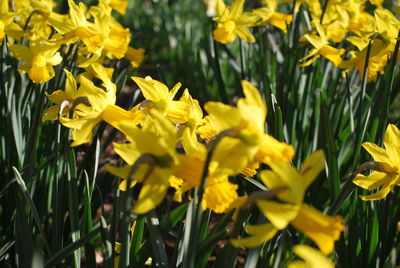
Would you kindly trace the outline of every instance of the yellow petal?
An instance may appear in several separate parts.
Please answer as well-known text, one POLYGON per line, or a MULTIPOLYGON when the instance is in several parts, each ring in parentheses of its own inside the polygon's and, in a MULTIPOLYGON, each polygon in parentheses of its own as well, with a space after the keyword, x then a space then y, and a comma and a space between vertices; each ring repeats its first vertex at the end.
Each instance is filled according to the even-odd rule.
POLYGON ((106 170, 110 173, 122 179, 127 179, 129 175, 130 171, 132 167, 132 166, 127 165, 120 167, 115 166, 108 164, 106 164, 105 167, 106 170))
POLYGON ((249 234, 251 234, 251 236, 239 239, 234 239, 230 240, 230 242, 233 246, 237 247, 241 247, 251 248, 256 247, 268 241, 272 238, 273 238, 276 233, 279 230, 272 225, 273 224, 268 223, 264 224, 255 226, 247 226, 246 229, 249 234))
POLYGON ((373 194, 366 196, 360 196, 361 199, 365 201, 379 200, 385 198, 390 191, 391 190, 390 183, 387 183, 383 185, 379 191, 373 194))
POLYGON ((171 174, 168 169, 162 169, 156 167, 149 176, 145 179, 143 184, 137 201, 131 211, 136 214, 142 214, 146 213, 155 207, 163 201, 165 197, 167 191, 169 187, 168 179, 171 174))
POLYGON ((147 100, 156 101, 163 100, 167 101, 168 99, 169 91, 167 86, 160 82, 156 80, 146 77, 146 79, 139 77, 131 77, 141 90, 144 96, 147 100))
POLYGON ((283 142, 277 140, 271 136, 267 134, 263 134, 259 146, 258 151, 255 157, 257 160, 266 164, 270 164, 272 162, 277 161, 290 162, 294 155, 294 150, 293 146, 283 142))
POLYGON ((304 185, 304 179, 300 176, 295 168, 286 163, 277 161, 275 162, 270 163, 270 165, 273 171, 278 175, 280 180, 287 186, 288 186, 292 193, 293 197, 296 202, 294 203, 301 203, 304 197, 305 190, 304 185))
POLYGON ((248 29, 242 26, 237 26, 235 30, 238 36, 242 39, 249 43, 253 43, 257 40, 255 38, 248 29))
POLYGON ((134 163, 140 155, 140 152, 137 150, 136 143, 125 143, 121 144, 117 143, 113 143, 113 147, 115 151, 124 161, 130 165, 133 165, 134 163))
POLYGON ((42 122, 44 122, 50 120, 56 120, 58 119, 59 105, 55 105, 50 107, 49 107, 45 113, 43 114, 42 118, 42 122))
POLYGON ((317 210, 307 205, 303 204, 297 216, 291 223, 292 226, 301 231, 311 238, 318 246, 325 255, 327 255, 333 251, 334 246, 334 242, 339 239, 340 235, 344 228, 341 217, 339 216, 332 217, 324 214, 317 210))
POLYGON ((386 131, 384 139, 385 148, 390 160, 392 161, 392 163, 396 164, 400 163, 400 132, 396 126, 392 124, 389 124, 386 131))
POLYGON ((238 20, 241 15, 243 11, 244 3, 246 1, 242 0, 234 0, 234 1, 230 7, 229 9, 230 13, 230 14, 232 18, 238 20))
POLYGON ((234 107, 218 102, 207 102, 204 106, 209 115, 210 120, 213 128, 220 132, 224 130, 238 126, 241 120, 239 110, 234 107))
POLYGON ((124 57, 128 60, 129 60, 131 64, 133 67, 137 67, 140 65, 143 60, 145 50, 143 48, 135 49, 137 48, 128 47, 126 53, 124 57))
POLYGON ((23 45, 11 45, 9 48, 14 57, 23 62, 30 62, 33 56, 32 53, 29 48, 23 45))
POLYGON ((362 188, 369 190, 374 190, 379 187, 386 183, 387 183, 394 179, 393 176, 387 174, 382 172, 375 171, 373 172, 367 176, 361 175, 363 174, 359 174, 353 179, 353 183, 362 188))
POLYGON ((77 129, 73 131, 72 136, 73 142, 71 145, 71 147, 77 146, 88 142, 92 140, 93 134, 93 128, 100 122, 100 118, 92 120, 88 120, 84 125, 83 124, 81 129, 77 129))
POLYGON ((269 201, 261 200, 256 202, 257 205, 266 218, 268 218, 274 226, 278 229, 282 229, 286 227, 289 223, 291 221, 296 217, 299 211, 300 207, 299 205, 295 205, 279 203, 274 201, 269 201))
MULTIPOLYGON (((294 253, 306 261, 304 262, 306 263, 303 262, 306 266, 303 267, 314 268, 334 268, 335 266, 333 262, 319 251, 311 247, 304 245, 296 245, 293 249, 294 253)), ((294 265, 293 266, 291 262, 288 266, 288 268, 295 268, 300 266, 294 265)))
MULTIPOLYGON (((278 175, 271 170, 265 170, 260 173, 260 177, 263 182, 267 187, 269 189, 277 188, 278 187, 287 186, 280 178, 278 175)), ((296 192, 293 196, 293 191, 290 189, 286 189, 279 193, 278 194, 279 199, 288 203, 298 203, 300 202, 298 194, 296 192)), ((303 196, 300 196, 301 201, 302 200, 303 196)))
POLYGON ((320 172, 324 169, 325 165, 325 158, 324 154, 322 150, 320 150, 315 152, 306 159, 303 163, 300 171, 300 175, 303 177, 304 181, 304 189, 307 189, 310 184, 316 179, 320 172))
POLYGON ((128 121, 135 125, 137 125, 138 122, 140 118, 141 117, 136 115, 138 114, 128 111, 127 111, 120 107, 116 105, 111 105, 111 104, 106 106, 106 107, 101 114, 101 118, 106 122, 112 126, 118 129, 120 129, 120 122, 123 121, 128 121))
POLYGON ((389 163, 391 162, 386 151, 382 148, 378 146, 375 144, 368 142, 366 142, 361 145, 368 151, 368 153, 373 157, 374 161, 385 163, 389 163))

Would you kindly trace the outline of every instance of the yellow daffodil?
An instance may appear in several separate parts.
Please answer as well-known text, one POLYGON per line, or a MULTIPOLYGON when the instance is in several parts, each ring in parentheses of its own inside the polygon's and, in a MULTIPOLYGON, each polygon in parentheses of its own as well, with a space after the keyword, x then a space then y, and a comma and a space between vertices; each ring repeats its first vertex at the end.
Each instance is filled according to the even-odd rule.
POLYGON ((276 161, 269 164, 272 169, 261 172, 261 178, 265 185, 270 189, 278 187, 286 187, 286 189, 277 194, 277 198, 282 202, 261 200, 255 201, 258 207, 264 215, 270 222, 262 225, 254 226, 248 226, 247 231, 252 236, 245 238, 231 240, 232 244, 236 246, 255 247, 271 239, 277 231, 285 228, 289 223, 295 228, 309 236, 318 246, 325 255, 332 252, 334 245, 334 241, 338 239, 344 228, 340 216, 332 217, 323 214, 314 208, 303 203, 304 196, 306 191, 309 186, 323 169, 325 164, 325 159, 322 151, 317 151, 307 158, 299 171, 283 162, 276 161))
MULTIPOLYGON (((225 137, 217 146, 212 156, 207 173, 207 180, 202 205, 203 209, 210 209, 216 213, 223 213, 227 211, 235 200, 239 197, 236 191, 238 186, 229 181, 228 176, 237 174, 244 166, 247 162, 247 156, 243 153, 243 148, 240 147, 240 142, 236 139, 225 137)), ((180 166, 174 174, 174 178, 182 179, 182 183, 174 188, 177 190, 174 197, 176 201, 181 201, 181 195, 194 187, 200 186, 207 154, 206 148, 192 138, 187 138, 183 137, 183 143, 186 154, 179 154, 180 166)), ((190 132, 186 132, 188 135, 190 132)))
POLYGON ((181 83, 177 83, 170 91, 166 85, 148 76, 144 78, 136 77, 131 77, 134 81, 140 88, 146 100, 140 104, 141 110, 145 111, 154 108, 166 115, 166 117, 173 121, 175 123, 182 123, 187 121, 188 103, 183 101, 179 101, 173 100, 176 94, 181 87, 181 83))
POLYGON ((276 11, 278 4, 277 0, 264 0, 266 1, 262 1, 266 4, 263 8, 254 9, 253 12, 260 17, 260 22, 257 23, 257 25, 266 25, 270 23, 271 24, 276 27, 280 29, 284 32, 287 33, 287 25, 291 23, 293 16, 291 15, 281 13, 277 12, 276 11))
POLYGON ((260 161, 268 165, 271 161, 278 160, 289 162, 294 154, 294 150, 292 146, 278 141, 269 135, 265 133, 265 121, 267 112, 266 107, 257 88, 247 81, 242 81, 242 85, 245 98, 240 99, 235 107, 216 102, 210 102, 206 103, 205 108, 209 115, 210 126, 218 133, 229 129, 235 132, 235 137, 239 139, 248 157, 249 162, 260 161))
POLYGON ((236 38, 238 36, 247 42, 251 43, 255 42, 255 38, 251 33, 246 27, 251 27, 255 25, 259 18, 256 14, 252 13, 243 13, 244 4, 245 0, 235 0, 229 8, 224 4, 223 0, 217 0, 216 8, 218 16, 213 20, 218 22, 217 28, 213 31, 213 36, 215 40, 221 43, 226 44, 234 41, 236 38))
POLYGON ((54 71, 53 66, 57 65, 61 63, 62 59, 59 52, 57 52, 60 46, 55 45, 35 43, 31 43, 30 48, 23 45, 11 45, 10 49, 13 55, 20 61, 24 63, 19 69, 20 72, 27 72, 30 79, 35 83, 42 83, 47 81, 54 77, 54 71))
POLYGON ((64 36, 60 43, 65 43, 74 42, 77 38, 83 42, 86 46, 87 52, 93 53, 100 49, 104 43, 105 35, 100 31, 98 31, 95 24, 86 18, 87 12, 87 8, 81 1, 77 6, 73 0, 68 0, 69 10, 69 16, 60 15, 56 13, 52 13, 49 18, 49 24, 56 29, 56 31, 64 36))
POLYGON ((128 188, 127 181, 133 166, 140 164, 140 169, 138 169, 132 174, 132 181, 130 187, 132 187, 137 183, 143 184, 137 201, 132 209, 132 213, 141 214, 145 213, 162 202, 169 187, 169 178, 175 170, 179 162, 175 150, 178 139, 173 124, 159 112, 156 110, 150 110, 149 115, 144 120, 142 128, 138 128, 132 124, 125 122, 121 122, 120 129, 131 143, 127 144, 120 144, 114 143, 114 149, 124 160, 129 165, 121 168, 111 166, 107 166, 107 170, 111 173, 123 179, 119 187, 122 191, 128 188))
POLYGON ((101 1, 98 6, 92 6, 89 12, 94 18, 94 28, 104 36, 104 41, 102 45, 102 49, 107 53, 107 57, 121 59, 125 54, 128 48, 129 43, 131 39, 131 35, 129 29, 124 27, 111 16, 111 10, 105 2, 101 1))
POLYGON ((400 131, 395 125, 389 124, 385 133, 384 142, 385 149, 381 148, 374 144, 369 142, 363 143, 362 145, 371 155, 376 163, 377 162, 379 171, 374 171, 367 176, 359 174, 353 179, 353 183, 362 188, 369 190, 373 190, 380 189, 376 193, 366 196, 361 196, 361 199, 366 200, 377 200, 385 198, 389 192, 393 190, 395 186, 400 186, 400 131))
POLYGON ((303 259, 305 261, 301 261, 299 260, 290 262, 287 267, 290 268, 334 268, 335 266, 333 262, 319 251, 311 247, 304 245, 297 245, 293 247, 293 249, 294 253, 303 259))
POLYGON ((91 109, 86 108, 77 115, 63 116, 59 118, 60 122, 65 126, 72 129, 72 138, 73 142, 70 146, 77 146, 89 142, 92 138, 93 135, 92 130, 102 119, 118 129, 120 121, 135 121, 135 115, 115 105, 116 97, 116 87, 114 83, 112 83, 104 67, 99 64, 93 64, 92 67, 97 76, 103 83, 104 90, 96 85, 84 75, 79 76, 80 87, 78 88, 85 100, 81 102, 91 109))
POLYGON ((67 77, 65 86, 65 90, 57 90, 51 94, 46 93, 46 95, 51 102, 57 104, 52 106, 46 111, 42 117, 42 122, 49 120, 58 120, 59 116, 64 116, 69 113, 72 108, 76 116, 82 116, 81 109, 91 109, 87 106, 83 104, 87 103, 84 98, 86 94, 82 90, 78 91, 76 81, 72 74, 68 71, 64 69, 67 77), (82 102, 79 101, 82 100, 82 102))
POLYGON ((316 21, 314 23, 316 28, 316 32, 314 33, 304 35, 304 37, 314 48, 310 50, 308 54, 304 58, 300 59, 300 62, 307 61, 303 63, 302 62, 301 66, 308 66, 318 58, 322 56, 326 58, 330 61, 337 67, 342 61, 341 56, 344 52, 344 49, 337 49, 329 45, 328 39, 322 26, 316 21))
POLYGON ((15 22, 14 24, 13 20, 15 16, 16 15, 9 11, 9 6, 8 1, 1 1, 0 6, 0 42, 2 42, 6 34, 9 35, 14 38, 20 37, 22 34, 22 30, 15 22), (15 34, 18 33, 19 31, 19 34, 15 34))
MULTIPOLYGON (((356 67, 361 77, 364 77, 364 72, 368 48, 368 44, 370 44, 370 52, 368 60, 368 65, 367 82, 375 81, 378 75, 379 74, 383 74, 388 61, 393 53, 400 28, 400 21, 388 10, 381 8, 374 11, 374 20, 372 24, 375 29, 371 32, 367 32, 360 36, 354 36, 347 38, 351 43, 356 46, 358 50, 350 53, 351 57, 350 59, 342 62, 339 67, 349 70, 356 67)), ((400 58, 398 55, 398 61, 400 58)))

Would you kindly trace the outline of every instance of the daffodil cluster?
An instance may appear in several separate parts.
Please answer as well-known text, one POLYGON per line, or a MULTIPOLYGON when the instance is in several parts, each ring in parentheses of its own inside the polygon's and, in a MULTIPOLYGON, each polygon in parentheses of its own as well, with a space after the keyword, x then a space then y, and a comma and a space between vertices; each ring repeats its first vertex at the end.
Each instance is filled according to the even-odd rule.
POLYGON ((64 60, 65 66, 65 55, 74 57, 78 63, 78 67, 87 68, 94 63, 103 63, 109 60, 126 58, 136 68, 143 58, 144 50, 130 47, 131 37, 130 30, 122 26, 112 15, 112 9, 124 14, 128 0, 100 0, 96 6, 86 6, 81 1, 78 5, 72 0, 68 0, 69 14, 61 14, 54 12, 55 2, 51 0, 24 0, 18 1, 12 0, 10 1, 1 1, 0 8, 0 40, 6 43, 13 56, 21 62, 19 71, 27 74, 33 83, 44 83, 55 76, 54 66, 58 65, 64 60))
POLYGON ((138 183, 142 184, 141 191, 132 211, 138 214, 145 213, 162 202, 170 186, 175 189, 175 201, 182 201, 184 194, 194 187, 199 187, 203 178, 207 179, 202 205, 204 209, 210 209, 217 213, 227 212, 239 197, 237 190, 238 186, 230 181, 229 177, 241 174, 251 176, 255 174, 260 162, 266 164, 279 160, 286 162, 290 161, 294 153, 292 146, 279 141, 265 133, 264 127, 266 116, 266 108, 258 90, 249 81, 241 81, 245 97, 239 100, 236 106, 232 106, 217 102, 207 102, 204 108, 209 113, 205 117, 197 100, 192 97, 187 88, 179 99, 174 99, 182 84, 177 84, 170 90, 162 83, 149 77, 132 77, 142 92, 146 99, 129 111, 130 117, 126 116, 113 125, 126 135, 128 143, 114 143, 115 152, 128 164, 122 167, 108 166, 109 171, 123 179, 119 186, 121 190, 126 190, 130 180, 130 188, 138 183), (211 149, 213 154, 208 156, 211 149))
POLYGON ((204 210, 209 209, 216 213, 224 213, 233 208, 244 206, 252 197, 238 196, 238 185, 231 181, 232 176, 253 176, 261 164, 267 165, 272 169, 261 171, 261 178, 268 189, 282 189, 277 195, 279 202, 260 199, 254 201, 269 222, 259 226, 247 226, 250 237, 231 241, 236 246, 254 247, 267 241, 290 224, 314 240, 324 254, 332 253, 334 241, 338 239, 343 228, 341 217, 330 217, 303 203, 306 190, 324 167, 325 159, 321 151, 316 152, 307 159, 299 172, 289 164, 294 154, 293 147, 270 136, 265 130, 267 110, 258 89, 248 81, 242 80, 244 98, 238 100, 235 106, 228 105, 218 102, 208 102, 203 106, 208 115, 204 115, 198 101, 191 96, 188 89, 184 90, 179 99, 176 98, 182 85, 178 83, 170 89, 163 83, 149 77, 131 77, 143 94, 144 100, 128 111, 115 105, 116 86, 109 78, 106 70, 101 64, 95 63, 77 77, 66 71, 67 79, 64 91, 59 90, 47 96, 55 105, 49 108, 43 116, 43 120, 59 120, 61 124, 71 129, 72 146, 77 146, 90 141, 99 122, 104 121, 121 131, 126 138, 126 143, 113 143, 114 151, 127 163, 121 166, 107 165, 107 170, 120 178, 119 189, 123 191, 141 184, 140 192, 132 208, 132 213, 144 214, 160 204, 165 198, 169 189, 175 189, 174 199, 178 202, 191 197, 191 189, 201 186, 205 179, 205 186, 201 205, 204 210), (99 79, 101 83, 93 84, 93 78, 99 79))
MULTIPOLYGON (((225 6, 223 0, 213 1, 207 1, 210 10, 212 2, 216 16, 213 20, 217 22, 216 28, 213 32, 213 36, 216 41, 225 44, 232 42, 238 37, 250 43, 256 42, 250 28, 259 27, 270 24, 287 33, 288 25, 292 22, 293 14, 278 13, 278 7, 281 6, 287 10, 293 10, 295 14, 299 12, 301 7, 309 11, 310 19, 309 28, 299 40, 304 43, 308 43, 311 47, 306 56, 300 59, 301 66, 308 66, 321 56, 330 61, 333 65, 342 69, 346 72, 356 68, 363 79, 367 59, 368 63, 366 81, 371 82, 377 79, 378 74, 383 74, 389 59, 393 56, 400 29, 400 21, 392 12, 382 7, 382 1, 370 1, 374 8, 372 13, 366 12, 366 1, 358 0, 349 1, 345 0, 328 1, 324 7, 321 1, 310 0, 294 1, 261 0, 258 7, 244 13, 245 0, 234 0, 230 7, 225 6)), ((396 55, 399 61, 400 56, 396 55)))

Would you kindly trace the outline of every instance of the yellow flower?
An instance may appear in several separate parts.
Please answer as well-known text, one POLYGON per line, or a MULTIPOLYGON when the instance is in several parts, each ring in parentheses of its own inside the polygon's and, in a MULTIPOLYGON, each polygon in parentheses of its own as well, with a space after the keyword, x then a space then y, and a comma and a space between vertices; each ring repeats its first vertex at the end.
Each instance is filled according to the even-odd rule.
POLYGON ((375 144, 368 142, 362 144, 363 147, 370 153, 376 163, 377 161, 380 166, 379 171, 374 171, 367 176, 359 174, 353 179, 353 183, 362 188, 369 190, 375 190, 379 188, 379 191, 373 194, 366 196, 360 196, 362 200, 377 200, 385 198, 390 191, 394 189, 395 186, 400 186, 400 131, 395 125, 389 124, 385 133, 384 142, 385 149, 379 147, 375 144))
MULTIPOLYGON (((202 209, 210 209, 216 213, 226 213, 233 203, 238 197, 236 190, 238 186, 228 181, 228 176, 237 174, 244 166, 247 162, 246 156, 242 154, 243 148, 240 147, 240 142, 236 139, 225 137, 216 148, 210 162, 207 177, 207 181, 203 198, 202 209)), ((180 165, 173 176, 183 180, 183 184, 176 188, 176 192, 174 196, 175 200, 180 202, 182 194, 195 187, 200 186, 207 153, 206 149, 203 145, 192 139, 187 141, 184 135, 183 140, 184 147, 186 154, 179 154, 180 165)), ((184 132, 188 134, 191 132, 184 132)))
POLYGON ((17 32, 21 32, 22 34, 22 29, 16 24, 13 22, 14 16, 16 14, 9 12, 9 6, 8 1, 1 1, 0 6, 0 42, 2 42, 4 38, 5 34, 10 35, 14 38, 15 38, 21 35, 20 34, 16 35, 14 34, 17 32))
POLYGON ((35 43, 31 43, 31 45, 29 48, 23 45, 11 45, 10 50, 15 57, 20 61, 25 62, 19 69, 20 72, 27 72, 30 79, 35 83, 42 83, 47 81, 54 77, 54 71, 53 66, 61 63, 62 59, 59 52, 57 52, 60 46, 55 45, 35 43))
POLYGON ((88 52, 93 53, 100 49, 104 43, 105 35, 100 31, 96 27, 95 23, 91 22, 86 18, 87 12, 87 8, 81 1, 77 6, 73 0, 68 0, 69 10, 69 16, 59 14, 52 12, 49 18, 49 24, 56 29, 57 32, 65 36, 61 40, 57 41, 61 43, 65 43, 74 42, 78 37, 86 46, 88 52))
POLYGON ((263 7, 253 10, 254 13, 258 15, 261 19, 262 20, 256 24, 259 25, 266 25, 269 23, 276 27, 280 29, 284 32, 287 33, 287 25, 291 23, 293 17, 292 15, 284 14, 277 12, 275 12, 277 8, 278 5, 277 0, 264 0, 266 1, 262 1, 267 5, 263 7))
POLYGON ((250 27, 255 25, 258 20, 258 16, 252 13, 243 13, 244 0, 235 0, 229 8, 224 4, 223 0, 217 0, 216 8, 218 17, 214 18, 214 21, 218 22, 217 28, 213 32, 213 36, 216 41, 226 44, 234 41, 237 36, 246 41, 251 43, 255 42, 255 38, 246 27, 250 27))
POLYGON ((293 249, 294 253, 303 259, 305 261, 301 261, 299 260, 290 262, 287 267, 290 268, 334 268, 335 266, 333 262, 319 251, 311 247, 304 245, 297 245, 293 247, 293 249))
MULTIPOLYGON (((342 62, 338 67, 348 69, 357 68, 361 78, 364 76, 364 71, 368 48, 368 44, 371 42, 370 54, 369 55, 368 64, 367 83, 376 80, 378 73, 383 74, 387 63, 394 51, 398 33, 400 29, 400 22, 390 11, 382 8, 377 8, 374 13, 374 20, 369 24, 373 26, 373 29, 359 36, 354 36, 347 38, 351 43, 356 46, 358 50, 350 53, 351 57, 350 59, 342 62)), ((400 59, 399 53, 397 60, 400 59)))
POLYGON ((80 75, 79 78, 80 86, 78 90, 85 99, 83 102, 91 109, 86 108, 78 114, 73 114, 69 116, 63 116, 59 118, 60 122, 67 127, 73 129, 72 136, 73 143, 70 146, 77 146, 88 142, 92 139, 94 127, 102 120, 117 128, 119 128, 120 121, 135 121, 136 115, 121 108, 115 105, 116 97, 116 86, 111 81, 105 68, 99 64, 93 64, 92 67, 96 75, 103 83, 104 90, 96 85, 84 75, 80 75))
POLYGON ((64 69, 67 76, 65 87, 65 91, 59 90, 56 91, 51 94, 46 93, 46 95, 51 102, 57 104, 52 106, 46 111, 42 117, 42 122, 49 120, 58 120, 59 116, 64 116, 69 113, 72 108, 75 113, 79 116, 81 109, 89 109, 89 107, 83 104, 88 104, 85 99, 80 97, 85 97, 85 92, 79 91, 77 88, 77 84, 75 79, 72 74, 68 71, 64 69), (79 99, 83 101, 81 102, 77 99, 81 98, 79 99))
POLYGON ((249 162, 260 161, 267 164, 274 160, 279 160, 289 162, 294 154, 294 150, 292 146, 278 141, 272 137, 265 133, 265 121, 267 112, 266 107, 257 88, 254 87, 250 82, 243 80, 242 85, 245 97, 239 100, 236 107, 234 107, 217 102, 209 102, 205 104, 205 109, 209 115, 209 123, 214 130, 218 133, 231 129, 236 132, 235 137, 241 141, 244 150, 242 154, 247 154, 249 162))
POLYGON ((329 45, 329 42, 324 29, 316 20, 314 23, 316 28, 316 32, 311 34, 305 34, 304 37, 314 48, 310 50, 308 54, 304 58, 300 59, 300 62, 307 61, 303 63, 302 62, 301 66, 308 66, 317 59, 320 55, 326 58, 330 61, 337 67, 342 61, 341 56, 344 52, 344 49, 337 49, 329 45))
POLYGON ((168 118, 175 123, 182 123, 187 121, 188 103, 184 101, 177 101, 173 100, 181 86, 181 83, 177 83, 170 91, 166 85, 148 76, 144 78, 136 77, 131 77, 134 81, 140 88, 146 100, 140 104, 141 110, 144 111, 150 110, 154 108, 164 114, 168 118))
POLYGON ((277 231, 285 228, 289 224, 301 231, 311 238, 318 246, 325 255, 331 253, 334 247, 334 241, 338 239, 343 228, 341 216, 331 217, 323 214, 317 210, 303 203, 304 196, 306 191, 309 186, 323 169, 325 163, 325 159, 322 151, 317 151, 305 160, 299 172, 294 168, 283 162, 276 161, 269 164, 272 170, 266 170, 261 173, 261 178, 265 185, 270 189, 281 187, 286 187, 286 189, 277 194, 277 198, 282 202, 261 200, 255 202, 263 214, 270 222, 266 224, 257 226, 248 226, 247 229, 252 236, 240 239, 235 239, 231 241, 233 245, 238 246, 255 247, 271 239, 277 231))
POLYGON ((156 110, 151 110, 145 119, 142 128, 137 127, 128 122, 121 122, 120 129, 131 143, 127 144, 120 144, 114 143, 114 149, 124 160, 128 165, 121 168, 110 166, 106 167, 109 172, 123 179, 119 187, 122 191, 128 188, 127 182, 128 176, 132 175, 132 183, 129 187, 133 187, 137 183, 143 183, 138 198, 131 212, 137 214, 144 214, 162 202, 166 194, 169 187, 169 178, 173 173, 179 163, 175 150, 177 141, 177 136, 173 124, 160 113, 156 110), (131 171, 134 165, 139 165, 139 168, 132 174, 131 171))

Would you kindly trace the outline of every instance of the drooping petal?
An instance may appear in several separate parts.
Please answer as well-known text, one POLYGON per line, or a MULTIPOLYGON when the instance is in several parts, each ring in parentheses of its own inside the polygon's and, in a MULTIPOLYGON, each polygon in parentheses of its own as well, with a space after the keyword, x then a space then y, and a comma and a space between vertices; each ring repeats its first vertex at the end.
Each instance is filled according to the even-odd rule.
POLYGON ((393 176, 390 175, 382 172, 375 171, 373 172, 367 176, 361 175, 363 174, 359 174, 353 179, 353 183, 362 188, 369 190, 374 190, 379 187, 393 180, 393 176))
POLYGON ((360 196, 361 199, 365 201, 379 200, 384 198, 388 195, 391 190, 391 184, 389 183, 387 183, 383 185, 379 191, 373 194, 365 196, 360 196))
POLYGON ((325 255, 327 255, 333 251, 334 246, 334 242, 339 239, 340 235, 344 228, 341 217, 339 216, 332 217, 324 214, 314 208, 304 204, 301 207, 297 216, 294 220, 291 221, 291 225, 297 229, 301 231, 311 238, 318 246, 325 255))
POLYGON ((169 187, 168 179, 170 175, 170 170, 156 167, 151 173, 144 181, 137 201, 131 211, 136 214, 144 214, 151 210, 163 201, 165 197, 167 191, 169 187))
POLYGON ((300 205, 295 205, 280 203, 273 201, 269 201, 261 200, 256 202, 257 205, 266 218, 268 218, 274 226, 278 229, 282 229, 286 227, 289 223, 291 221, 296 217, 300 209, 300 205))
POLYGON ((325 165, 325 158, 324 154, 322 150, 320 150, 315 152, 306 159, 303 163, 300 172, 300 174, 304 180, 304 189, 307 189, 312 182, 316 179, 320 172, 324 169, 325 165))
POLYGON ((305 245, 296 245, 293 249, 294 253, 303 259, 305 261, 293 262, 289 263, 288 268, 298 268, 302 267, 313 268, 334 268, 335 266, 333 262, 319 251, 315 249, 305 245))
POLYGON ((235 30, 236 30, 237 35, 242 39, 249 43, 254 43, 256 40, 252 33, 246 28, 242 26, 238 25, 237 25, 235 30))
POLYGON ((243 238, 230 240, 230 242, 233 246, 238 247, 244 247, 251 248, 256 247, 270 240, 277 233, 278 229, 274 227, 274 225, 267 223, 268 224, 264 224, 255 226, 247 226, 246 229, 249 234, 251 234, 251 236, 243 238))

